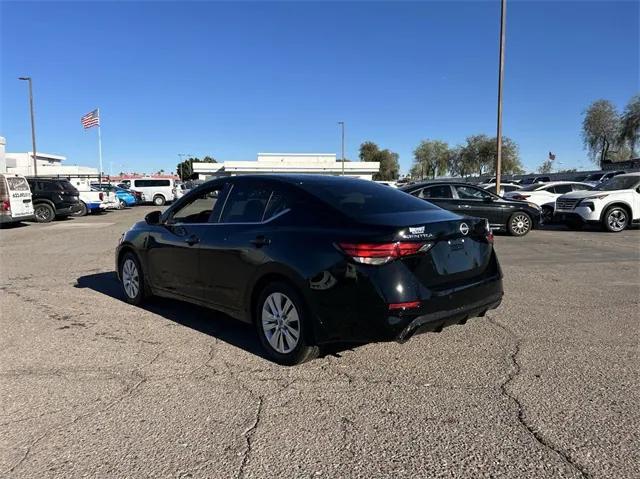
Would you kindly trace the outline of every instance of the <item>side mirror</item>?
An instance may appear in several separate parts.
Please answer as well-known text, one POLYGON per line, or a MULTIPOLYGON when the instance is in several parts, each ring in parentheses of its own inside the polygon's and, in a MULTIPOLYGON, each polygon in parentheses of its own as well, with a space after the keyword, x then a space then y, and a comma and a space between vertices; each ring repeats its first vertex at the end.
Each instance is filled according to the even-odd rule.
POLYGON ((160 222, 161 215, 161 211, 157 210, 149 213, 145 216, 145 222, 149 225, 158 225, 160 222))

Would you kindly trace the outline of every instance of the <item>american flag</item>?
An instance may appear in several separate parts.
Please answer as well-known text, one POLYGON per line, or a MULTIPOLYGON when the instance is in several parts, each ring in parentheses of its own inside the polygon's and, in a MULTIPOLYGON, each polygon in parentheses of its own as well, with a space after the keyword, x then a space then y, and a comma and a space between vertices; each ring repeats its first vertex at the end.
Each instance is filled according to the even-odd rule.
POLYGON ((96 109, 82 116, 81 120, 82 126, 86 129, 90 128, 94 126, 100 126, 99 115, 99 111, 100 110, 96 109))

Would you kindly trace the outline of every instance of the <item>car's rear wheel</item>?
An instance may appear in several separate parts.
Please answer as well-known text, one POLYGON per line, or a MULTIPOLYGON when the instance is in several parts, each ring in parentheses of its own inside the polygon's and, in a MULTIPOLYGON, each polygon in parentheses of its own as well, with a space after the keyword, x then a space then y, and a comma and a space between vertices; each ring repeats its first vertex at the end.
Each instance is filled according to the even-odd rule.
POLYGON ((146 297, 144 277, 143 272, 138 259, 132 252, 128 252, 123 257, 120 263, 120 278, 126 301, 131 304, 139 305, 143 303, 146 297))
POLYGON ((41 203, 36 205, 34 209, 34 214, 35 218, 38 223, 47 223, 52 221, 55 217, 55 213, 54 209, 50 205, 45 203, 41 203))
POLYGON ((280 364, 287 365, 295 365, 317 357, 319 350, 317 346, 308 344, 309 330, 311 326, 311 318, 300 294, 288 284, 283 282, 275 282, 266 286, 261 293, 257 302, 255 319, 258 335, 262 345, 271 359, 280 364))
POLYGON ((125 209, 127 206, 126 202, 123 200, 119 200, 119 205, 120 209, 125 209))
POLYGON ((154 205, 158 206, 162 206, 164 205, 166 200, 165 200, 164 196, 160 195, 156 195, 155 197, 154 195, 153 201, 154 205))
POLYGON ((512 214, 508 221, 507 226, 508 232, 513 236, 524 236, 530 231, 532 226, 532 222, 530 217, 527 213, 521 212, 517 212, 512 214))
POLYGON ((624 208, 617 206, 613 206, 608 208, 604 216, 603 221, 603 225, 604 229, 610 232, 620 232, 624 230, 628 225, 629 221, 629 216, 627 212, 624 208))

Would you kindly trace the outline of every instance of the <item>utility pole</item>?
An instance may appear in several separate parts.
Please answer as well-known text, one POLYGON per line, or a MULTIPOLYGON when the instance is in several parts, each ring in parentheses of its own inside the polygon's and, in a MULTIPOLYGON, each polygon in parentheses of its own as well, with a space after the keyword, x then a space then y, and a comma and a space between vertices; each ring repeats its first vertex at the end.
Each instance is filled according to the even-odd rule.
POLYGON ((37 152, 36 148, 35 125, 34 111, 33 100, 32 85, 32 81, 31 77, 19 77, 19 80, 28 81, 29 89, 30 114, 31 120, 32 149, 33 166, 34 170, 34 176, 37 176, 37 152))
POLYGON ((342 169, 342 176, 344 176, 345 172, 345 166, 344 168, 345 158, 345 125, 344 121, 341 121, 337 123, 342 126, 341 127, 341 131, 342 129, 341 138, 341 147, 342 169))
POLYGON ((180 162, 179 164, 180 168, 180 169, 178 173, 180 177, 180 179, 184 181, 184 172, 183 161, 183 157, 192 157, 192 155, 190 154, 186 154, 180 153, 178 154, 180 162))
POLYGON ((497 153, 495 169, 496 177, 496 192, 498 195, 500 191, 501 177, 502 149, 502 96, 504 72, 504 56, 506 25, 506 0, 501 0, 501 18, 500 35, 499 58, 498 98, 497 127, 497 153))

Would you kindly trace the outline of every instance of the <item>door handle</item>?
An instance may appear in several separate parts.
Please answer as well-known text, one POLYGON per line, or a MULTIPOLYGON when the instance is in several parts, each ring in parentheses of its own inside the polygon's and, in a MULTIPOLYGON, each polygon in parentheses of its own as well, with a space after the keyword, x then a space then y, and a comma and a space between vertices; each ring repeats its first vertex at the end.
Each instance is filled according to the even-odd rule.
POLYGON ((269 239, 263 236, 259 236, 254 239, 249 241, 251 242, 250 243, 259 248, 270 244, 271 242, 269 239))
POLYGON ((189 246, 193 246, 195 244, 199 243, 199 238, 194 235, 192 235, 190 236, 184 240, 189 246))

